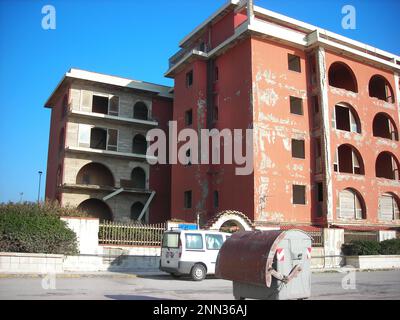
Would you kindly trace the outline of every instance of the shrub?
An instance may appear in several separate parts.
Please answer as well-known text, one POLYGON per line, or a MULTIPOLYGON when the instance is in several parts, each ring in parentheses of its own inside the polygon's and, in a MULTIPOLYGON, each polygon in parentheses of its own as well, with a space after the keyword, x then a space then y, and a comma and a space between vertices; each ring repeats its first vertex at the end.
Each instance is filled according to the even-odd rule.
POLYGON ((380 253, 383 255, 400 255, 400 239, 390 239, 392 240, 387 240, 380 243, 380 253))
POLYGON ((344 254, 347 255, 351 256, 368 255, 379 255, 380 253, 380 246, 379 242, 374 241, 360 240, 354 240, 347 244, 344 244, 342 248, 344 254))
POLYGON ((54 205, 39 205, 31 203, 17 204, 10 203, 6 204, 0 204, 0 252, 40 253, 49 254, 61 254, 72 255, 78 253, 77 246, 76 234, 65 225, 67 224, 58 217, 64 215, 65 211, 60 208, 51 211, 54 205))
POLYGON ((355 240, 343 245, 342 250, 345 255, 352 255, 356 256, 363 255, 400 255, 400 239, 392 239, 381 242, 371 241, 355 240))

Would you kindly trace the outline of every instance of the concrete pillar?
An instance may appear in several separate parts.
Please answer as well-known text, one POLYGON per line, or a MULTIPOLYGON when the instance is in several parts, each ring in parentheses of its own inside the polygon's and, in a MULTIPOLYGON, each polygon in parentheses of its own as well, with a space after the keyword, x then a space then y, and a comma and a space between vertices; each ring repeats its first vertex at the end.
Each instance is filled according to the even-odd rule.
POLYGON ((66 222, 68 227, 76 233, 78 243, 78 247, 80 254, 101 254, 101 251, 99 247, 99 241, 98 237, 99 229, 99 219, 87 218, 76 218, 64 217, 60 219, 66 222))
POLYGON ((329 229, 325 228, 323 232, 324 232, 324 243, 325 265, 326 268, 337 268, 341 266, 343 260, 340 256, 342 253, 342 246, 344 243, 344 229, 329 229))

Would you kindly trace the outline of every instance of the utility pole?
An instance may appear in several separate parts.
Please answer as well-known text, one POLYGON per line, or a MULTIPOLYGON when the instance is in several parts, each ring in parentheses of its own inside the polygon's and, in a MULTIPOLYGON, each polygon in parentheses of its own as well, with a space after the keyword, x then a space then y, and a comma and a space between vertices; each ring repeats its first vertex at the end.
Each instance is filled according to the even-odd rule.
POLYGON ((37 202, 39 205, 40 201, 40 195, 41 181, 41 177, 43 172, 41 171, 38 172, 39 176, 39 180, 38 193, 38 198, 37 202))
POLYGON ((247 14, 249 22, 251 23, 254 17, 254 0, 247 0, 247 14))

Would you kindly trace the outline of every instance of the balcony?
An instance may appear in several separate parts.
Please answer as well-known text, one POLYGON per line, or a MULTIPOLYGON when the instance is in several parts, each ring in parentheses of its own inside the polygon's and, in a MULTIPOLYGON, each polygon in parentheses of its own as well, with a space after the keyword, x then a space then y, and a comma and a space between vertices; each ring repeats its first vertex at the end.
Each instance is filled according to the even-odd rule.
POLYGON ((65 150, 66 152, 82 154, 88 154, 105 156, 118 158, 125 159, 131 159, 143 161, 151 160, 152 161, 156 161, 158 157, 148 156, 141 154, 129 153, 114 151, 105 150, 88 148, 86 147, 79 147, 67 146, 65 150))

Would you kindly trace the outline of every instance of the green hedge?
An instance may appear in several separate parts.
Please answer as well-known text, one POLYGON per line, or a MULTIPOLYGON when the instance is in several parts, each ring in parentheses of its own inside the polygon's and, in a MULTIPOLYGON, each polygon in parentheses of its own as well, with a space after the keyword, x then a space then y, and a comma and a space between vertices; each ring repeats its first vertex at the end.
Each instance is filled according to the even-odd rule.
POLYGON ((391 240, 387 240, 382 242, 362 240, 354 240, 347 244, 344 244, 342 248, 343 253, 348 256, 373 255, 400 255, 400 239, 393 239, 391 240))
POLYGON ((60 216, 64 209, 60 208, 55 210, 51 210, 56 205, 43 204, 39 205, 31 203, 17 204, 9 203, 7 204, 0 204, 0 252, 36 253, 73 255, 78 253, 76 234, 66 226, 65 222, 60 220, 60 216))

